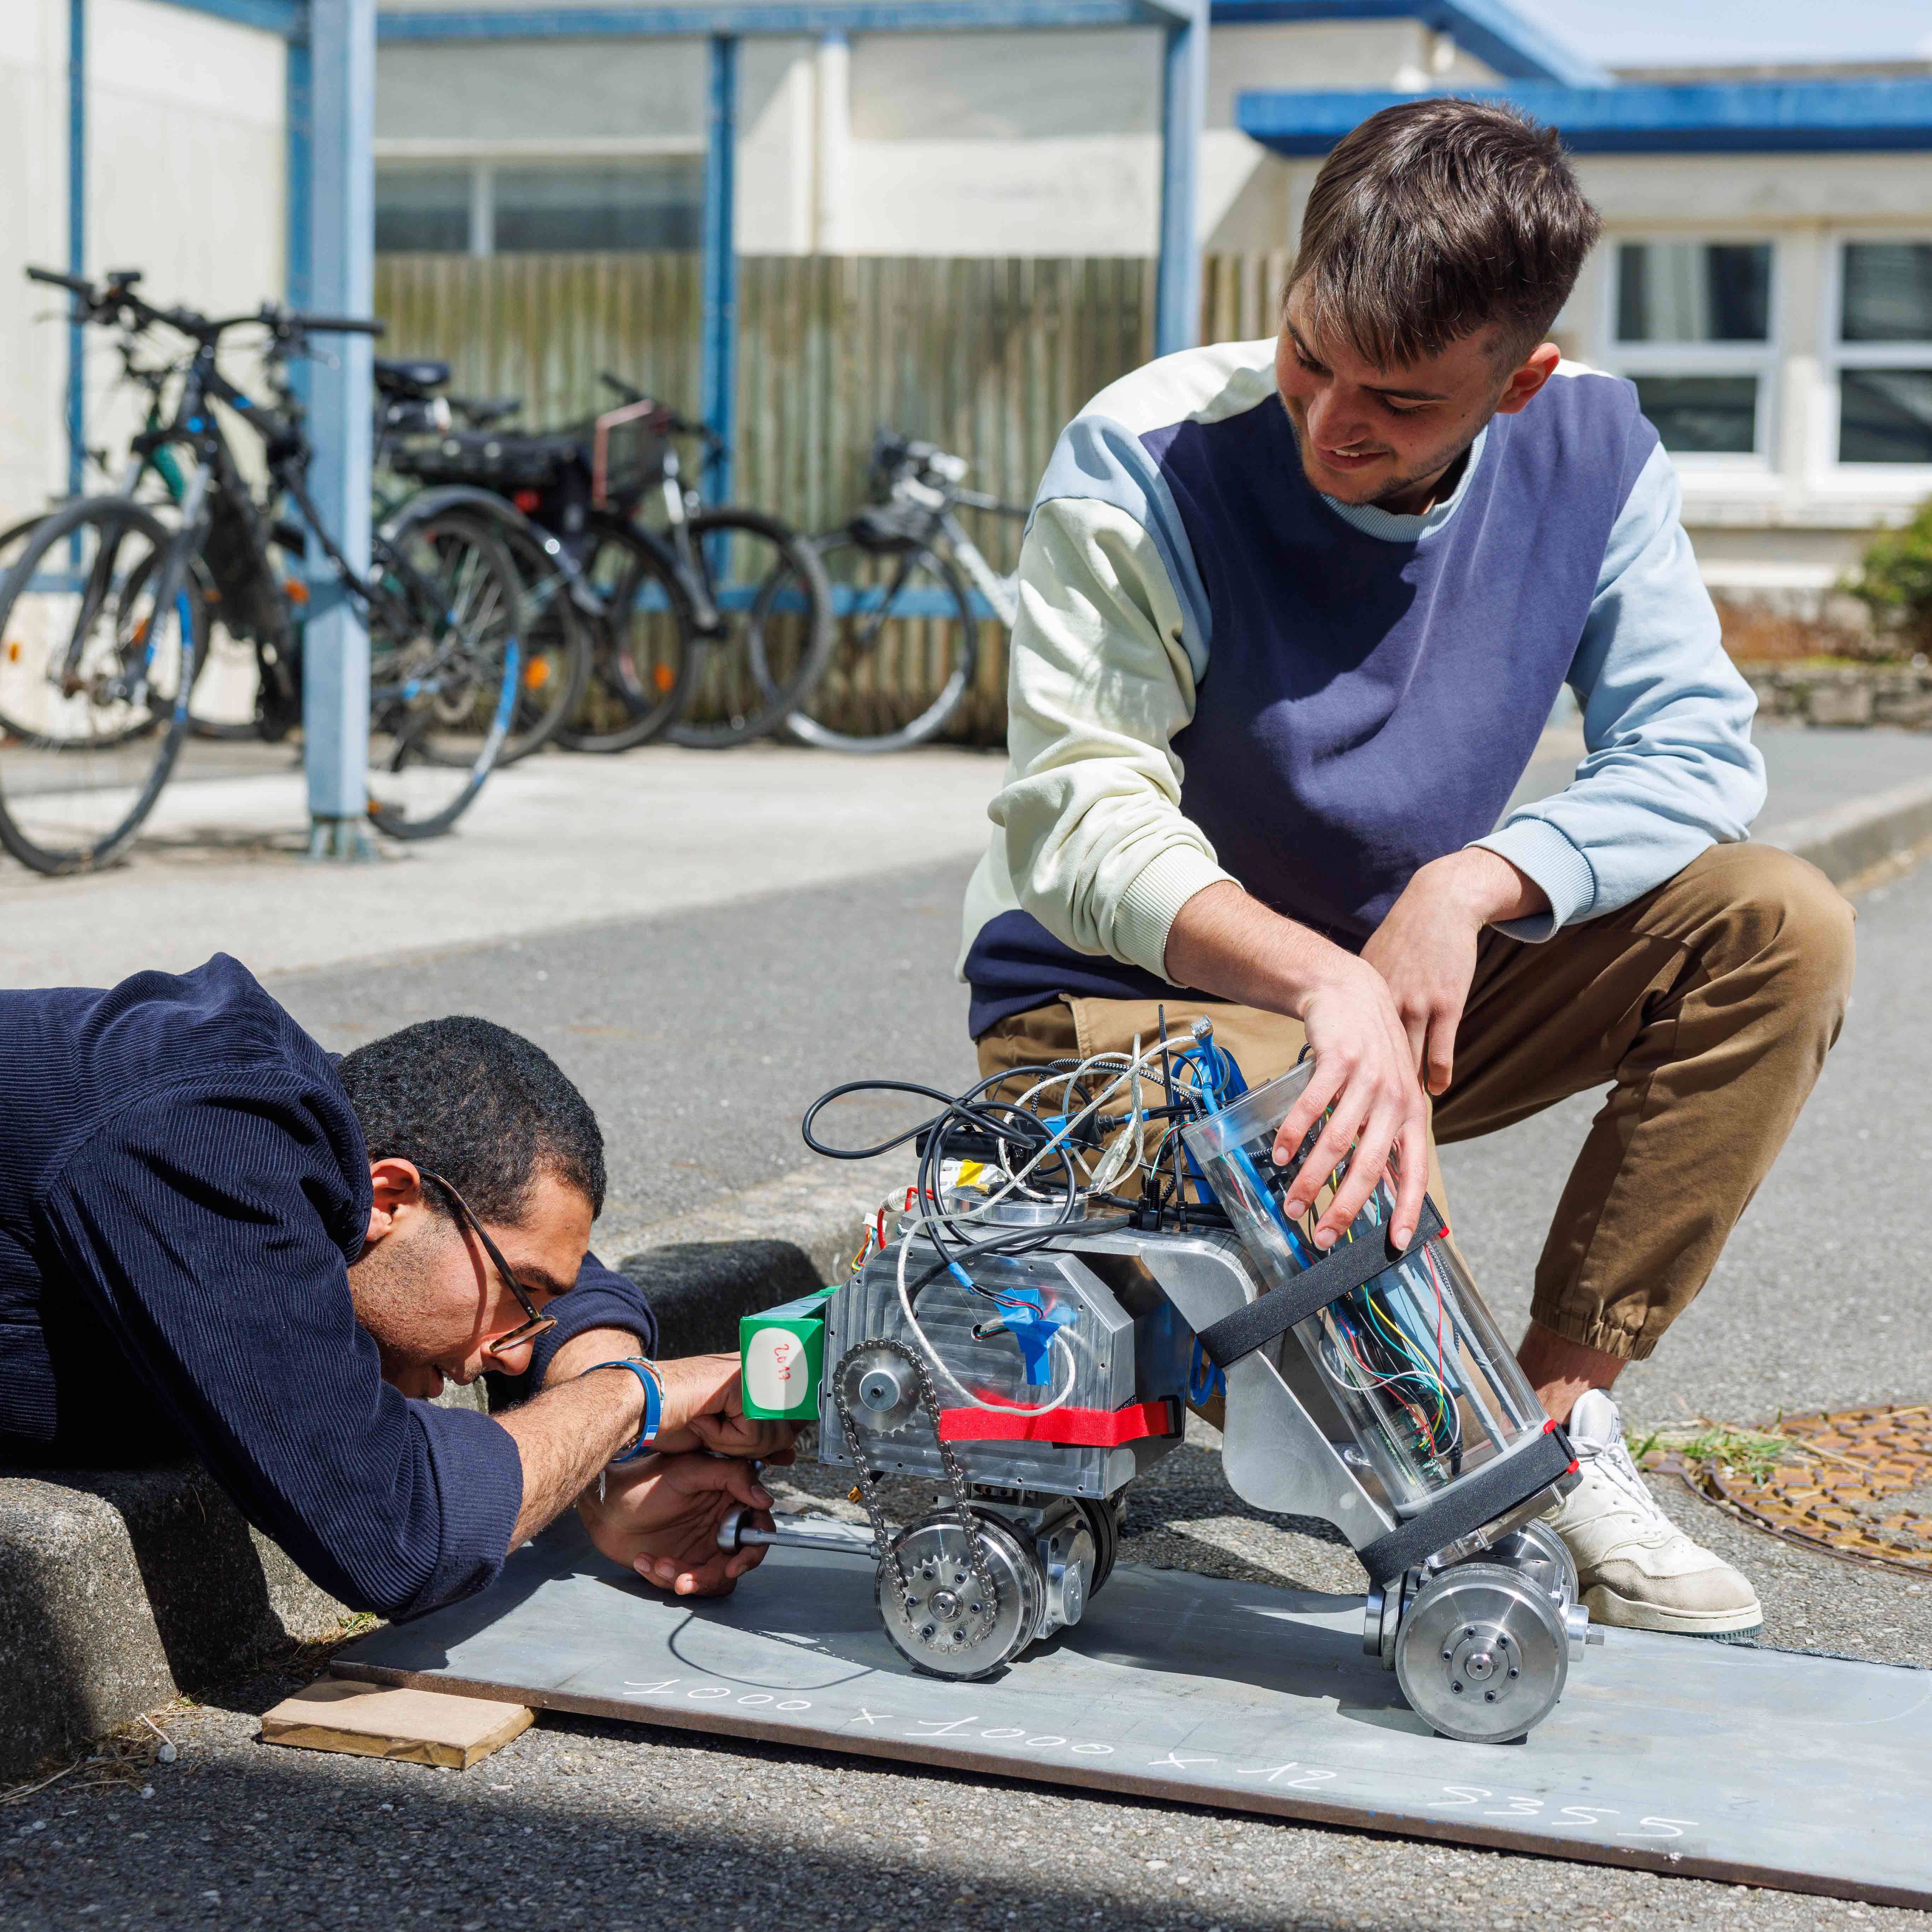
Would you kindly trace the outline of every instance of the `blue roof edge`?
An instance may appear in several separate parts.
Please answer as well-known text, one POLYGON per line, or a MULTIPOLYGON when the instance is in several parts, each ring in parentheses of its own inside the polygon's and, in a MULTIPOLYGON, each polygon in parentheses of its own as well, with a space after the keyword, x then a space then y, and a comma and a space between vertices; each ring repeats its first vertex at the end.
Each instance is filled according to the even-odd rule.
POLYGON ((1612 85, 1612 76, 1547 31, 1526 19, 1507 0, 1212 0, 1211 22, 1216 25, 1352 21, 1377 19, 1412 19, 1452 38, 1459 46, 1508 79, 1582 87, 1612 85))
MULTIPOLYGON (((1576 87, 1527 84, 1501 88, 1435 89, 1431 94, 1506 101, 1562 132, 1567 147, 1577 153, 1651 153, 1932 151, 1932 80, 1891 80, 1802 81, 1576 87)), ((1244 93, 1238 97, 1237 122, 1242 131, 1276 153, 1298 156, 1324 155, 1349 130, 1382 108, 1423 96, 1392 92, 1325 91, 1244 93)))

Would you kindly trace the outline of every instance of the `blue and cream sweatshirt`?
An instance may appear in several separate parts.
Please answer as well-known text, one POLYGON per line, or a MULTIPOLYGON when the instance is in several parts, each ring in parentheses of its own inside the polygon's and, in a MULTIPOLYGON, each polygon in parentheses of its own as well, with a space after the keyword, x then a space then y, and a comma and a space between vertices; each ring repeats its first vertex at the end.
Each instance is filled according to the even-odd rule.
POLYGON ((1727 658, 1679 516, 1679 483, 1628 382, 1567 363, 1520 414, 1494 417, 1474 442, 1452 495, 1421 516, 1339 504, 1307 483, 1274 382, 1273 339, 1196 350, 1160 359, 1103 390, 1061 435, 1036 497, 1023 548, 1010 680, 1010 768, 988 814, 998 830, 968 890, 959 974, 972 985, 971 1031, 1061 997, 1159 998, 1168 930, 1190 897, 1226 878, 1284 915, 1358 950, 1422 864, 1472 844, 1497 850, 1544 890, 1551 910, 1505 928, 1527 940, 1619 908, 1670 878, 1711 844, 1742 838, 1764 799, 1763 763, 1749 739, 1754 694, 1727 658), (1580 705, 1586 754, 1564 790, 1502 816, 1566 682, 1580 705))

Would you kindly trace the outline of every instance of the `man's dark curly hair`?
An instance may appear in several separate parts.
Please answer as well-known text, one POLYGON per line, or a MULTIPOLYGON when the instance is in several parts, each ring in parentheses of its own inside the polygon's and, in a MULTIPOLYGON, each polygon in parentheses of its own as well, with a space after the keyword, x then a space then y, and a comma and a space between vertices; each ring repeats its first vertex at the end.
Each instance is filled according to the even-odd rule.
MULTIPOLYGON (((446 1177, 482 1219, 505 1226, 519 1225, 540 1172, 549 1172, 581 1192, 599 1214, 607 1186, 602 1132, 589 1104, 553 1060, 532 1041, 484 1018, 460 1015, 416 1024, 362 1046, 343 1058, 338 1070, 372 1159, 401 1158, 446 1177)), ((427 1196, 446 1216, 449 1210, 433 1189, 427 1196)))

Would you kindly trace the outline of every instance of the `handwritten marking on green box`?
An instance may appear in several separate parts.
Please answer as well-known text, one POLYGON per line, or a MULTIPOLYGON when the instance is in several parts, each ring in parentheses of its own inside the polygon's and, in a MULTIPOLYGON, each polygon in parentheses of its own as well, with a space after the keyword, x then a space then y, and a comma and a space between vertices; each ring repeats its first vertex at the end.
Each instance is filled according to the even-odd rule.
POLYGON ((824 1348, 824 1304, 836 1290, 830 1286, 778 1306, 740 1318, 743 1412, 750 1418, 806 1422, 817 1420, 824 1348))

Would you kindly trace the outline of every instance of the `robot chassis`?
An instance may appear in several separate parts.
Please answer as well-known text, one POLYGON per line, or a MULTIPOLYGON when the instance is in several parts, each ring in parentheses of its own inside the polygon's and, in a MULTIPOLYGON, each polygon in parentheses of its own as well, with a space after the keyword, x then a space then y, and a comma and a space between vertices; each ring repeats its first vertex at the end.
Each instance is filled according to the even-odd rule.
POLYGON ((1577 1479, 1570 1449, 1508 1356, 1431 1202, 1414 1241, 1398 1253, 1375 1222, 1392 1210, 1384 1187, 1342 1244, 1322 1255, 1280 1210, 1292 1169, 1277 1172, 1266 1150, 1306 1076, 1306 1067, 1194 1120, 1181 1133, 1210 1210, 1168 1204, 1111 1214, 1086 1197, 1055 1201, 1012 1189, 945 1202, 1006 1250, 947 1250, 929 1211, 913 1208, 845 1283, 742 1323, 746 1412, 818 1423, 820 1462, 851 1468, 870 1526, 781 1514, 767 1530, 739 1510, 720 1527, 724 1548, 758 1544, 862 1554, 876 1562, 876 1601, 890 1641, 920 1672, 959 1680, 989 1676, 1080 1618, 1114 1565, 1127 1485, 1180 1444, 1184 1400, 1222 1394, 1224 1474, 1238 1496, 1259 1510, 1324 1520, 1344 1534, 1370 1575, 1362 1641, 1422 1718, 1447 1737, 1483 1743, 1519 1738, 1550 1713, 1588 1644, 1598 1642, 1565 1546, 1540 1517, 1577 1479), (896 1530, 877 1488, 886 1475, 938 1486, 932 1510, 896 1530))

